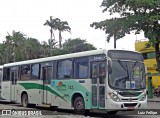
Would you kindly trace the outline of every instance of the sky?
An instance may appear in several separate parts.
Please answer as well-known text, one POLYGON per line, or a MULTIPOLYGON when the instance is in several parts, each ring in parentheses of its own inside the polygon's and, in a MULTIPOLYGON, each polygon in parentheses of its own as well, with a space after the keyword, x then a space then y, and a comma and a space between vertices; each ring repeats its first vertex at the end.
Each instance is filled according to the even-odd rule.
MULTIPOLYGON (((51 15, 54 18, 59 18, 63 21, 67 21, 69 25, 71 28, 71 34, 67 32, 63 32, 62 35, 63 41, 70 38, 74 39, 75 38, 79 38, 84 39, 89 43, 93 44, 97 49, 103 48, 108 49, 113 49, 113 39, 109 42, 110 43, 106 42, 106 35, 104 31, 100 30, 96 30, 89 25, 93 23, 94 22, 98 22, 114 16, 111 16, 107 13, 102 13, 103 8, 101 7, 100 7, 102 0, 1 0, 0 3, 0 42, 1 44, 5 40, 5 36, 7 36, 7 32, 11 35, 13 30, 22 32, 28 36, 26 37, 30 37, 35 38, 39 40, 39 42, 46 41, 50 38, 50 28, 47 26, 42 25, 49 19, 51 15)), ((123 38, 118 40, 117 43, 117 49, 135 50, 134 48, 134 44, 136 40, 144 39, 144 37, 143 33, 142 33, 138 35, 130 34, 132 35, 127 35, 123 38)), ((58 33, 59 32, 55 31, 55 35, 57 40, 58 40, 58 33)))

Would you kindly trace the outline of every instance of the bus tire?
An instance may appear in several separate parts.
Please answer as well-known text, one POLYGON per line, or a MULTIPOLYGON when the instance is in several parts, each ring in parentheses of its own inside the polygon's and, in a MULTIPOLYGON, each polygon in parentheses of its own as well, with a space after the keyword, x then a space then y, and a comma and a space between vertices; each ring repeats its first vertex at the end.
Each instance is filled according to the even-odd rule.
POLYGON ((21 103, 23 107, 28 107, 29 103, 28 105, 28 95, 27 94, 23 94, 21 99, 21 103))
POLYGON ((77 97, 74 101, 74 112, 77 114, 83 114, 84 116, 85 112, 85 106, 83 98, 79 96, 80 97, 77 97))

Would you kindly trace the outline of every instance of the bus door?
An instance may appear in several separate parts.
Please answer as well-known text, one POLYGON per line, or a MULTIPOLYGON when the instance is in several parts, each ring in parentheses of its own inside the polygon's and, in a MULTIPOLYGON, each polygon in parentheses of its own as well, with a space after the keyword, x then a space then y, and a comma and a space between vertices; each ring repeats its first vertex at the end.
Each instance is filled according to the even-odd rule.
POLYGON ((16 101, 16 100, 17 96, 16 98, 17 94, 17 86, 18 72, 18 68, 11 68, 10 74, 11 76, 10 75, 11 85, 11 101, 16 101))
POLYGON ((49 92, 52 76, 52 72, 53 74, 52 70, 52 66, 44 66, 46 67, 42 67, 42 71, 43 83, 43 88, 42 101, 43 99, 42 103, 45 104, 51 104, 51 93, 49 92))
POLYGON ((92 87, 92 107, 95 108, 104 108, 105 106, 105 82, 106 78, 105 80, 106 76, 106 63, 105 61, 102 61, 98 62, 91 62, 91 71, 92 87))

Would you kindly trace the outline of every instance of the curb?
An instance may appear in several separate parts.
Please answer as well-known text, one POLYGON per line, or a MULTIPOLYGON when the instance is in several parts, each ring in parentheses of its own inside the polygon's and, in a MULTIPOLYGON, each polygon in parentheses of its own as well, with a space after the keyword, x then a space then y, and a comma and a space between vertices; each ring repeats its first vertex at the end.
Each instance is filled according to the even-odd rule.
POLYGON ((160 102, 160 100, 146 100, 149 102, 160 102))

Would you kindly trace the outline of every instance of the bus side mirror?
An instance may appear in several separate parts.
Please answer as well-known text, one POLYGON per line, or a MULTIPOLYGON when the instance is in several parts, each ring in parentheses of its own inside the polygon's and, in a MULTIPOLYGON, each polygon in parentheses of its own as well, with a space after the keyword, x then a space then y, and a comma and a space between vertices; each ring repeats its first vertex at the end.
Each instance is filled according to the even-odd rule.
POLYGON ((108 73, 111 74, 112 72, 112 66, 111 61, 108 61, 108 73))

